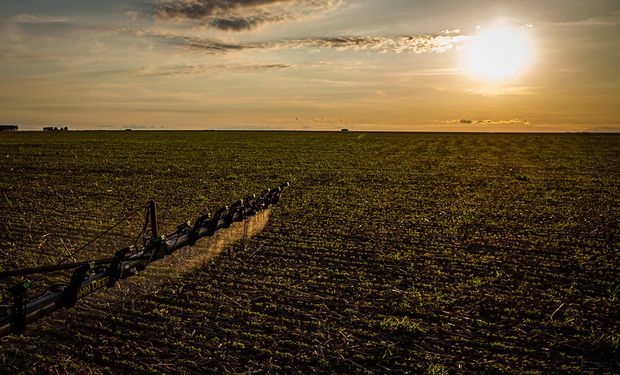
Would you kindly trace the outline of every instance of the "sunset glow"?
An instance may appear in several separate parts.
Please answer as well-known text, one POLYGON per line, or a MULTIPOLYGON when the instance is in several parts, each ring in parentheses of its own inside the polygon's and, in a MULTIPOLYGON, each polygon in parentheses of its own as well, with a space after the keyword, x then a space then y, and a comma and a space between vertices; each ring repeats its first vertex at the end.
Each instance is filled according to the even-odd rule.
POLYGON ((20 125, 20 129, 40 129, 45 125, 67 126, 73 129, 258 129, 406 131, 620 131, 620 106, 615 105, 619 96, 620 6, 617 0, 562 1, 482 0, 478 1, 364 0, 108 0, 61 0, 57 2, 6 0, 0 6, 0 123, 20 125))
POLYGON ((473 37, 469 45, 465 48, 466 60, 466 68, 471 75, 489 81, 499 82, 514 78, 522 74, 532 66, 533 50, 530 33, 523 28, 500 25, 487 29, 483 29, 473 37))

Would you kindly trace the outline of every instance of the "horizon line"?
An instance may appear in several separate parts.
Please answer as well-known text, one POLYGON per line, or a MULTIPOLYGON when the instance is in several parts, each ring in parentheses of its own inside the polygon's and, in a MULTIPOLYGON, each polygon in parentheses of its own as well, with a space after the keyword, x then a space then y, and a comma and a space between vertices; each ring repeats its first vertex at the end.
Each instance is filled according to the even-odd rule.
POLYGON ((21 130, 0 132, 9 134, 20 133, 55 133, 98 132, 120 132, 124 133, 135 132, 230 132, 251 132, 274 133, 355 133, 359 134, 368 133, 375 133, 380 134, 384 133, 425 134, 591 134, 620 135, 620 128, 607 130, 559 131, 553 131, 549 130, 543 131, 503 131, 499 130, 495 131, 490 130, 486 131, 470 131, 464 130, 460 131, 436 130, 432 131, 428 130, 349 130, 330 130, 296 129, 134 129, 127 128, 123 129, 73 129, 58 131, 48 131, 40 129, 25 129, 21 130))

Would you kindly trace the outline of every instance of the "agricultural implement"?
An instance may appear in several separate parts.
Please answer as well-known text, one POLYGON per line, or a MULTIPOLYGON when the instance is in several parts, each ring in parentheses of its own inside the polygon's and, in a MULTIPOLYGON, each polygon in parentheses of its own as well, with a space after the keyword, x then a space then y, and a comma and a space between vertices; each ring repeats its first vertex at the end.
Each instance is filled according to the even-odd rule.
POLYGON ((31 281, 25 281, 13 286, 9 289, 13 302, 11 307, 0 313, 0 336, 23 333, 27 324, 42 318, 57 310, 71 308, 81 299, 104 287, 111 288, 120 280, 133 276, 153 262, 160 260, 185 247, 194 245, 199 239, 212 236, 219 230, 229 228, 234 222, 241 222, 278 203, 281 193, 289 184, 285 183, 278 188, 265 190, 260 195, 253 195, 217 210, 213 215, 207 213, 197 218, 193 224, 188 223, 180 224, 174 232, 166 235, 160 235, 158 231, 155 201, 151 200, 146 207, 146 217, 143 233, 149 233, 141 247, 131 246, 118 250, 112 258, 83 262, 66 263, 57 265, 0 272, 0 280, 12 277, 49 273, 66 270, 74 270, 68 284, 55 286, 44 294, 32 299, 28 299, 28 291, 31 286, 31 281))

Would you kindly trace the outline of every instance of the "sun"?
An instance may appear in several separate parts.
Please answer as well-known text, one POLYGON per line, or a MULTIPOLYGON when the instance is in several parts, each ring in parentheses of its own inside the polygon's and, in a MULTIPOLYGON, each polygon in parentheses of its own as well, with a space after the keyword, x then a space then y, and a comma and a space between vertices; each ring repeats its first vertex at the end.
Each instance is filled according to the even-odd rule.
POLYGON ((533 62, 533 46, 530 29, 499 24, 487 29, 481 29, 479 33, 473 36, 464 49, 464 60, 465 70, 475 77, 488 81, 498 83, 515 78, 526 72, 533 62))

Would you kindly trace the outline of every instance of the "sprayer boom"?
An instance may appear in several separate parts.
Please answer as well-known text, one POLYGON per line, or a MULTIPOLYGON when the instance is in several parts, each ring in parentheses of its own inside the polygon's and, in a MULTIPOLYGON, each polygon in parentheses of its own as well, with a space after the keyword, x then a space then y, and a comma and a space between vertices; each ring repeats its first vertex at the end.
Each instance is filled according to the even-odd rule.
POLYGON ((142 271, 151 263, 164 258, 182 248, 193 245, 201 238, 213 236, 218 230, 229 228, 232 223, 243 221, 277 203, 282 192, 289 184, 285 183, 274 189, 268 189, 258 196, 253 195, 218 210, 214 215, 203 214, 192 223, 182 223, 172 234, 160 235, 158 230, 155 201, 149 201, 147 217, 151 237, 145 239, 143 246, 139 248, 131 246, 118 250, 112 258, 83 262, 10 271, 0 273, 0 280, 8 277, 23 276, 39 273, 46 273, 74 269, 72 276, 68 284, 57 286, 43 295, 33 299, 27 299, 28 290, 31 286, 28 280, 9 288, 14 302, 8 311, 0 315, 0 336, 15 333, 22 333, 28 323, 35 321, 60 309, 73 307, 79 300, 99 289, 113 287, 119 280, 136 275, 138 271, 142 271))

